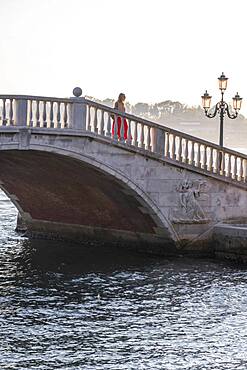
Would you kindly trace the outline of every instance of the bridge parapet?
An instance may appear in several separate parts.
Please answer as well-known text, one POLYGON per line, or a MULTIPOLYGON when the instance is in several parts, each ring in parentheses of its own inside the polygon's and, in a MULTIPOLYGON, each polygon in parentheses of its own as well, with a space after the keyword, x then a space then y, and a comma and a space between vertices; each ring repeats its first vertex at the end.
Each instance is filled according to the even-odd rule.
POLYGON ((73 131, 83 135, 90 134, 110 140, 114 145, 121 144, 132 150, 137 150, 174 164, 181 167, 186 168, 218 178, 226 182, 234 183, 246 188, 247 180, 247 156, 243 154, 184 133, 133 115, 119 112, 111 108, 79 96, 77 89, 75 98, 60 98, 36 96, 14 95, 0 95, 0 131, 22 128, 26 128, 33 131, 40 130, 50 131, 54 129, 59 130, 61 135, 66 135, 73 131), (118 125, 113 125, 113 120, 118 123, 120 119, 121 124, 120 135, 118 135, 118 125), (125 123, 127 123, 127 133, 124 132, 125 123))

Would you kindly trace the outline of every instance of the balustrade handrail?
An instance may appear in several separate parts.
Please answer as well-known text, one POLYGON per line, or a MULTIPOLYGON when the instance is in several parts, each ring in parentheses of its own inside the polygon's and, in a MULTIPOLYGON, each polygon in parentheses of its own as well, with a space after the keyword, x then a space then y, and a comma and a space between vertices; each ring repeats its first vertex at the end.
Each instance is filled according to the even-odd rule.
POLYGON ((178 137, 188 140, 197 144, 203 145, 217 150, 217 151, 226 153, 247 160, 247 155, 225 147, 221 147, 218 145, 209 141, 185 133, 155 122, 127 113, 120 112, 115 109, 94 101, 87 99, 83 98, 74 98, 76 97, 67 98, 47 97, 43 96, 21 95, 3 94, 5 95, 0 95, 0 99, 28 100, 39 101, 51 102, 75 103, 79 103, 88 105, 109 113, 115 115, 140 123, 150 127, 156 128, 160 130, 178 137))
POLYGON ((245 159, 247 159, 247 155, 244 154, 225 147, 221 147, 218 145, 209 141, 196 137, 174 129, 143 118, 127 113, 120 112, 115 109, 93 101, 86 99, 83 101, 88 105, 96 107, 99 109, 104 110, 113 114, 117 114, 119 116, 123 116, 121 117, 129 119, 132 121, 137 121, 138 123, 142 123, 148 126, 157 128, 169 133, 170 133, 176 136, 180 136, 184 138, 199 144, 206 145, 207 147, 211 147, 219 151, 224 152, 241 157, 245 159))
POLYGON ((0 93, 0 99, 6 99, 25 100, 34 100, 43 101, 50 102, 48 101, 60 102, 64 102, 73 103, 75 100, 75 98, 65 98, 49 97, 41 96, 23 95, 1 95, 0 93))

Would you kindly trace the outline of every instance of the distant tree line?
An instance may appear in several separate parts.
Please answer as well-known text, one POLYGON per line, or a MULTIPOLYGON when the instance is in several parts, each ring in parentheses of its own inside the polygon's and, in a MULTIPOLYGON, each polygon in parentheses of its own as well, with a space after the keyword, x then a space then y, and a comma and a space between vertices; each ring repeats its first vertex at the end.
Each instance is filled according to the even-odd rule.
MULTIPOLYGON (((161 102, 153 104, 143 103, 139 103, 132 105, 128 102, 126 104, 126 112, 149 119, 154 121, 163 123, 167 121, 171 122, 178 121, 203 121, 206 119, 205 114, 203 109, 200 105, 194 106, 189 106, 176 101, 166 100, 161 102)), ((112 107, 114 106, 114 99, 110 99, 108 98, 101 101, 92 97, 88 97, 89 99, 102 104, 112 107)), ((238 118, 240 120, 245 120, 244 116, 240 114, 238 118)))

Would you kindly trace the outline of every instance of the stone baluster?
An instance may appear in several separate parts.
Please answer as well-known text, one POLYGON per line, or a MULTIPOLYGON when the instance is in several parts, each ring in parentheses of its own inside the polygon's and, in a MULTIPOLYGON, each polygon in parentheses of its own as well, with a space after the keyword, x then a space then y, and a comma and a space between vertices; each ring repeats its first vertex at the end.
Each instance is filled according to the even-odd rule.
POLYGON ((97 135, 98 131, 98 108, 95 107, 94 110, 94 119, 93 126, 93 130, 97 135))
POLYGON ((225 170, 225 157, 224 159, 225 154, 224 151, 220 151, 221 161, 220 171, 219 174, 223 176, 224 176, 225 170))
POLYGON ((50 123, 50 128, 54 128, 54 103, 52 100, 50 103, 50 113, 49 117, 50 123))
POLYGON ((214 168, 213 172, 216 173, 218 173, 219 161, 219 154, 218 149, 214 149, 215 156, 214 161, 214 168))
POLYGON ((236 179, 237 177, 237 158, 234 154, 233 156, 233 160, 232 173, 232 179, 236 179))
POLYGON ((40 102, 37 100, 35 101, 36 105, 36 127, 40 127, 40 102))
POLYGON ((90 120, 90 131, 93 132, 94 132, 94 119, 95 109, 92 105, 91 107, 90 114, 91 115, 90 120))
POLYGON ((204 158, 204 145, 202 144, 200 144, 200 168, 203 168, 204 158))
POLYGON ((132 140, 131 129, 131 121, 129 118, 128 122, 128 126, 127 139, 127 144, 130 145, 132 144, 132 140))
POLYGON ((104 121, 104 113, 105 113, 102 109, 101 111, 101 118, 100 127, 99 134, 103 136, 104 134, 104 126, 105 122, 104 121))
POLYGON ((125 131, 124 124, 124 118, 122 115, 120 118, 121 122, 120 133, 120 142, 124 143, 125 141, 124 135, 125 131))
POLYGON ((218 165, 219 159, 218 149, 214 149, 213 151, 214 157, 213 156, 214 164, 214 173, 217 173, 218 169, 218 165))
POLYGON ((215 173, 218 173, 219 175, 220 171, 220 153, 217 148, 215 151, 216 152, 215 163, 215 173))
POLYGON ((172 138, 171 153, 171 158, 176 160, 176 137, 173 133, 172 138))
POLYGON ((240 162, 239 167, 239 181, 243 181, 244 179, 243 173, 244 175, 243 168, 243 158, 239 157, 240 162))
POLYGON ((184 160, 184 139, 181 135, 181 161, 183 164, 184 160))
POLYGON ((183 137, 179 136, 178 151, 178 161, 181 162, 182 162, 182 148, 183 150, 182 145, 182 138, 183 137))
POLYGON ((215 173, 216 163, 215 165, 216 158, 215 153, 216 153, 214 148, 212 146, 212 161, 211 172, 214 173, 215 173))
POLYGON ((33 100, 31 100, 33 99, 29 100, 29 126, 32 127, 33 127, 33 100))
POLYGON ((46 129, 47 125, 47 110, 46 112, 47 107, 47 103, 45 100, 43 103, 43 127, 45 127, 46 129))
POLYGON ((224 176, 227 177, 228 177, 228 162, 229 162, 228 160, 229 154, 225 152, 224 155, 224 176))
POLYGON ((209 147, 209 159, 207 169, 208 171, 213 172, 213 148, 211 147, 209 147))
POLYGON ((202 145, 203 149, 203 159, 202 166, 203 164, 203 169, 206 170, 207 166, 207 147, 206 145, 202 145))
POLYGON ((201 168, 206 169, 207 158, 206 147, 204 144, 201 144, 201 168))
POLYGON ((237 157, 236 155, 234 159, 235 165, 235 178, 237 181, 238 177, 238 164, 237 157))
POLYGON ((106 132, 105 135, 109 137, 111 137, 111 125, 112 127, 111 122, 111 115, 112 114, 108 113, 107 126, 106 132))
POLYGON ((114 114, 114 132, 113 139, 116 141, 118 141, 118 118, 117 114, 114 114))
POLYGON ((201 145, 202 144, 198 143, 198 147, 197 158, 197 167, 200 168, 201 168, 201 145))
POLYGON ((156 153, 154 152, 156 152, 157 136, 157 131, 156 127, 151 127, 151 148, 152 152, 156 153))
POLYGON ((244 173, 244 182, 247 182, 247 161, 245 158, 244 160, 244 165, 243 163, 244 173))
POLYGON ((68 126, 68 104, 66 101, 64 104, 63 120, 64 124, 64 128, 68 128, 69 124, 68 126))
POLYGON ((185 162, 185 153, 184 155, 185 150, 183 149, 185 149, 184 145, 184 141, 185 141, 183 137, 181 135, 181 161, 182 163, 185 162))
POLYGON ((226 168, 225 163, 225 152, 223 151, 221 151, 221 163, 222 161, 221 166, 221 174, 224 175, 225 175, 225 166, 226 168))
POLYGON ((169 158, 170 156, 170 135, 168 131, 166 134, 166 139, 165 152, 165 156, 169 158))
POLYGON ((143 123, 139 124, 141 125, 140 138, 140 143, 139 143, 141 148, 145 148, 144 137, 144 125, 143 123))
POLYGON ((134 123, 134 146, 136 146, 137 148, 138 144, 138 124, 136 120, 134 123))
POLYGON ((7 125, 6 108, 6 100, 4 97, 2 100, 3 104, 2 113, 2 125, 5 126, 7 125))
POLYGON ((185 138, 185 149, 184 153, 185 163, 189 163, 189 157, 188 144, 188 140, 189 139, 185 138))
POLYGON ((10 103, 9 116, 9 125, 12 126, 14 125, 13 112, 13 99, 10 99, 10 103))
POLYGON ((204 151, 203 162, 203 166, 204 170, 207 170, 208 166, 207 167, 208 161, 208 149, 207 145, 204 145, 204 151))
POLYGON ((59 100, 57 103, 57 128, 61 128, 61 104, 59 100))
POLYGON ((227 177, 231 177, 231 154, 228 154, 228 159, 227 166, 225 167, 227 167, 226 171, 226 175, 227 177))
POLYGON ((88 112, 87 119, 88 117, 87 122, 87 130, 90 131, 91 131, 91 107, 92 106, 88 105, 88 112))
POLYGON ((147 147, 146 149, 150 151, 151 151, 151 127, 149 126, 147 126, 147 147))
POLYGON ((191 145, 190 143, 190 153, 189 164, 192 164, 193 165, 194 158, 195 152, 194 145, 194 141, 190 141, 191 145))

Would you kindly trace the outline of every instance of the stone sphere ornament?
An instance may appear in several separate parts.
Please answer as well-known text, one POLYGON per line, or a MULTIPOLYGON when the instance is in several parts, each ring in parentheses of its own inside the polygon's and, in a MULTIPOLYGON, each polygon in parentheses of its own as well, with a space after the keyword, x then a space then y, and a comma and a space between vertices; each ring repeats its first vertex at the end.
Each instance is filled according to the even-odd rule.
POLYGON ((80 97, 82 94, 82 89, 79 87, 75 87, 73 90, 73 95, 76 97, 80 97))

